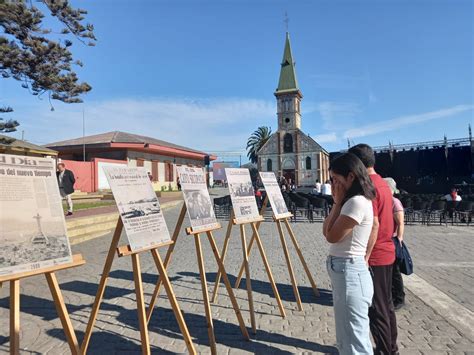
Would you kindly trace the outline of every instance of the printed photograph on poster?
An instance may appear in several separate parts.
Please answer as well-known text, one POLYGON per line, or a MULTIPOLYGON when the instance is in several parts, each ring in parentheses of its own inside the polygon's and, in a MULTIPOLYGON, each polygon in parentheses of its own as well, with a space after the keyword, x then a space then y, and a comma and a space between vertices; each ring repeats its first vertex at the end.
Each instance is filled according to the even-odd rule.
POLYGON ((170 237, 166 222, 162 213, 158 199, 149 179, 147 172, 144 168, 140 167, 112 166, 105 166, 103 169, 113 193, 127 235, 131 250, 136 251, 154 246, 169 241, 170 237))
POLYGON ((41 269, 72 262, 71 252, 66 227, 64 214, 56 176, 56 165, 54 159, 36 157, 0 154, 0 276, 6 276, 41 269))
POLYGON ((203 169, 183 166, 178 166, 177 171, 179 176, 188 214, 193 231, 197 231, 216 228, 220 227, 216 219, 212 204, 207 187, 206 180, 203 169))
POLYGON ((281 192, 279 185, 273 172, 260 172, 260 177, 263 184, 271 206, 274 212, 275 218, 283 218, 288 217, 292 214, 288 210, 287 206, 281 192))
POLYGON ((234 212, 236 220, 240 222, 248 222, 260 219, 260 217, 250 174, 248 169, 240 168, 226 168, 225 170, 234 212))

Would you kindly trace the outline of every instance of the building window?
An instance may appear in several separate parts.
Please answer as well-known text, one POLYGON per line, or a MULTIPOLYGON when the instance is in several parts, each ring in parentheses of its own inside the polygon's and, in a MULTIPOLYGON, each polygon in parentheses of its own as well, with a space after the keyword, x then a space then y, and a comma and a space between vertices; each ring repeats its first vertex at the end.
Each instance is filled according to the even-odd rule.
POLYGON ((165 181, 168 182, 173 182, 174 180, 173 168, 173 164, 171 163, 165 163, 165 181))
POLYGON ((292 153, 293 151, 293 138, 291 134, 289 133, 288 133, 284 135, 283 148, 284 153, 292 153))
POLYGON ((136 166, 139 167, 143 167, 144 165, 144 159, 137 159, 136 162, 136 166))
POLYGON ((273 170, 272 167, 272 161, 273 160, 269 159, 267 161, 267 171, 271 171, 273 170))
POLYGON ((158 165, 158 161, 152 161, 152 170, 151 175, 152 173, 152 178, 153 182, 155 182, 159 181, 159 174, 158 165))
POLYGON ((305 163, 306 167, 306 170, 311 170, 312 168, 312 164, 311 159, 310 157, 306 157, 306 163, 305 161, 306 165, 305 163))

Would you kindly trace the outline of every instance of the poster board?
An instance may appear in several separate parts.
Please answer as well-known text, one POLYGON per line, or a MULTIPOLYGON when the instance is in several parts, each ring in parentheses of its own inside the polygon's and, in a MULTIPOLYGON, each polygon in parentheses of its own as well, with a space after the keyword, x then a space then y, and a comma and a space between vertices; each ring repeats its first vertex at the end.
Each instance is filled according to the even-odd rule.
POLYGON ((104 166, 103 169, 113 193, 128 239, 131 250, 134 252, 161 244, 170 240, 169 232, 156 194, 152 186, 146 170, 142 167, 110 166, 104 166))
POLYGON ((275 175, 273 172, 260 172, 260 177, 271 205, 275 218, 279 219, 283 218, 287 218, 291 216, 291 214, 288 210, 275 175))
POLYGON ((217 228, 220 226, 216 219, 207 187, 206 182, 206 178, 202 168, 189 167, 185 166, 178 166, 177 170, 180 180, 188 215, 194 233, 195 232, 217 228))
POLYGON ((26 272, 44 269, 72 262, 71 252, 56 174, 56 165, 54 159, 48 158, 0 154, 0 276, 8 276, 26 272))
POLYGON ((261 218, 259 212, 250 175, 249 170, 244 168, 226 168, 225 170, 227 178, 229 190, 231 198, 236 221, 240 223, 251 222, 261 218))

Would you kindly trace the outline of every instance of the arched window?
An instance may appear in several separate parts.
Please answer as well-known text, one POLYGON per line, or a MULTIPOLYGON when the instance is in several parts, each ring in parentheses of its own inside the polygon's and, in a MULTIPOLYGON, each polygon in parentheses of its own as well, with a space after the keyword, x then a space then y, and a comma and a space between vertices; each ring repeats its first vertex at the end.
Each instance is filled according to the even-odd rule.
POLYGON ((293 138, 291 134, 289 133, 288 133, 284 135, 283 148, 284 153, 292 153, 293 151, 293 138))
POLYGON ((273 160, 269 159, 267 161, 267 171, 272 171, 272 161, 273 160))
POLYGON ((312 165, 311 159, 308 155, 308 157, 306 157, 305 166, 306 164, 306 170, 310 170, 312 169, 311 165, 312 165))

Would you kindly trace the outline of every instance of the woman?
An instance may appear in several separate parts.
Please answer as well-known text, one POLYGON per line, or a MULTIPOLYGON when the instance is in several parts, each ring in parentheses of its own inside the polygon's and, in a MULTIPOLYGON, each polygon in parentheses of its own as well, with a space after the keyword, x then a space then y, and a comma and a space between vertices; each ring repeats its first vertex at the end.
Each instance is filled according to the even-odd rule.
MULTIPOLYGON (((404 239, 404 208, 401 202, 395 195, 399 193, 394 179, 389 177, 390 178, 384 178, 391 190, 393 198, 394 235, 393 236, 394 243, 398 244, 401 246, 404 239)), ((405 303, 405 296, 403 280, 398 262, 398 260, 396 260, 393 266, 392 277, 392 297, 395 311, 401 309, 405 303)))
POLYGON ((332 192, 334 203, 330 213, 324 222, 323 233, 330 245, 327 268, 332 283, 337 345, 340 354, 373 354, 372 345, 370 339, 368 310, 372 300, 373 292, 372 280, 365 259, 366 250, 373 223, 373 212, 371 200, 375 198, 375 190, 363 164, 353 153, 344 153, 330 163, 330 173, 332 181, 332 192))

